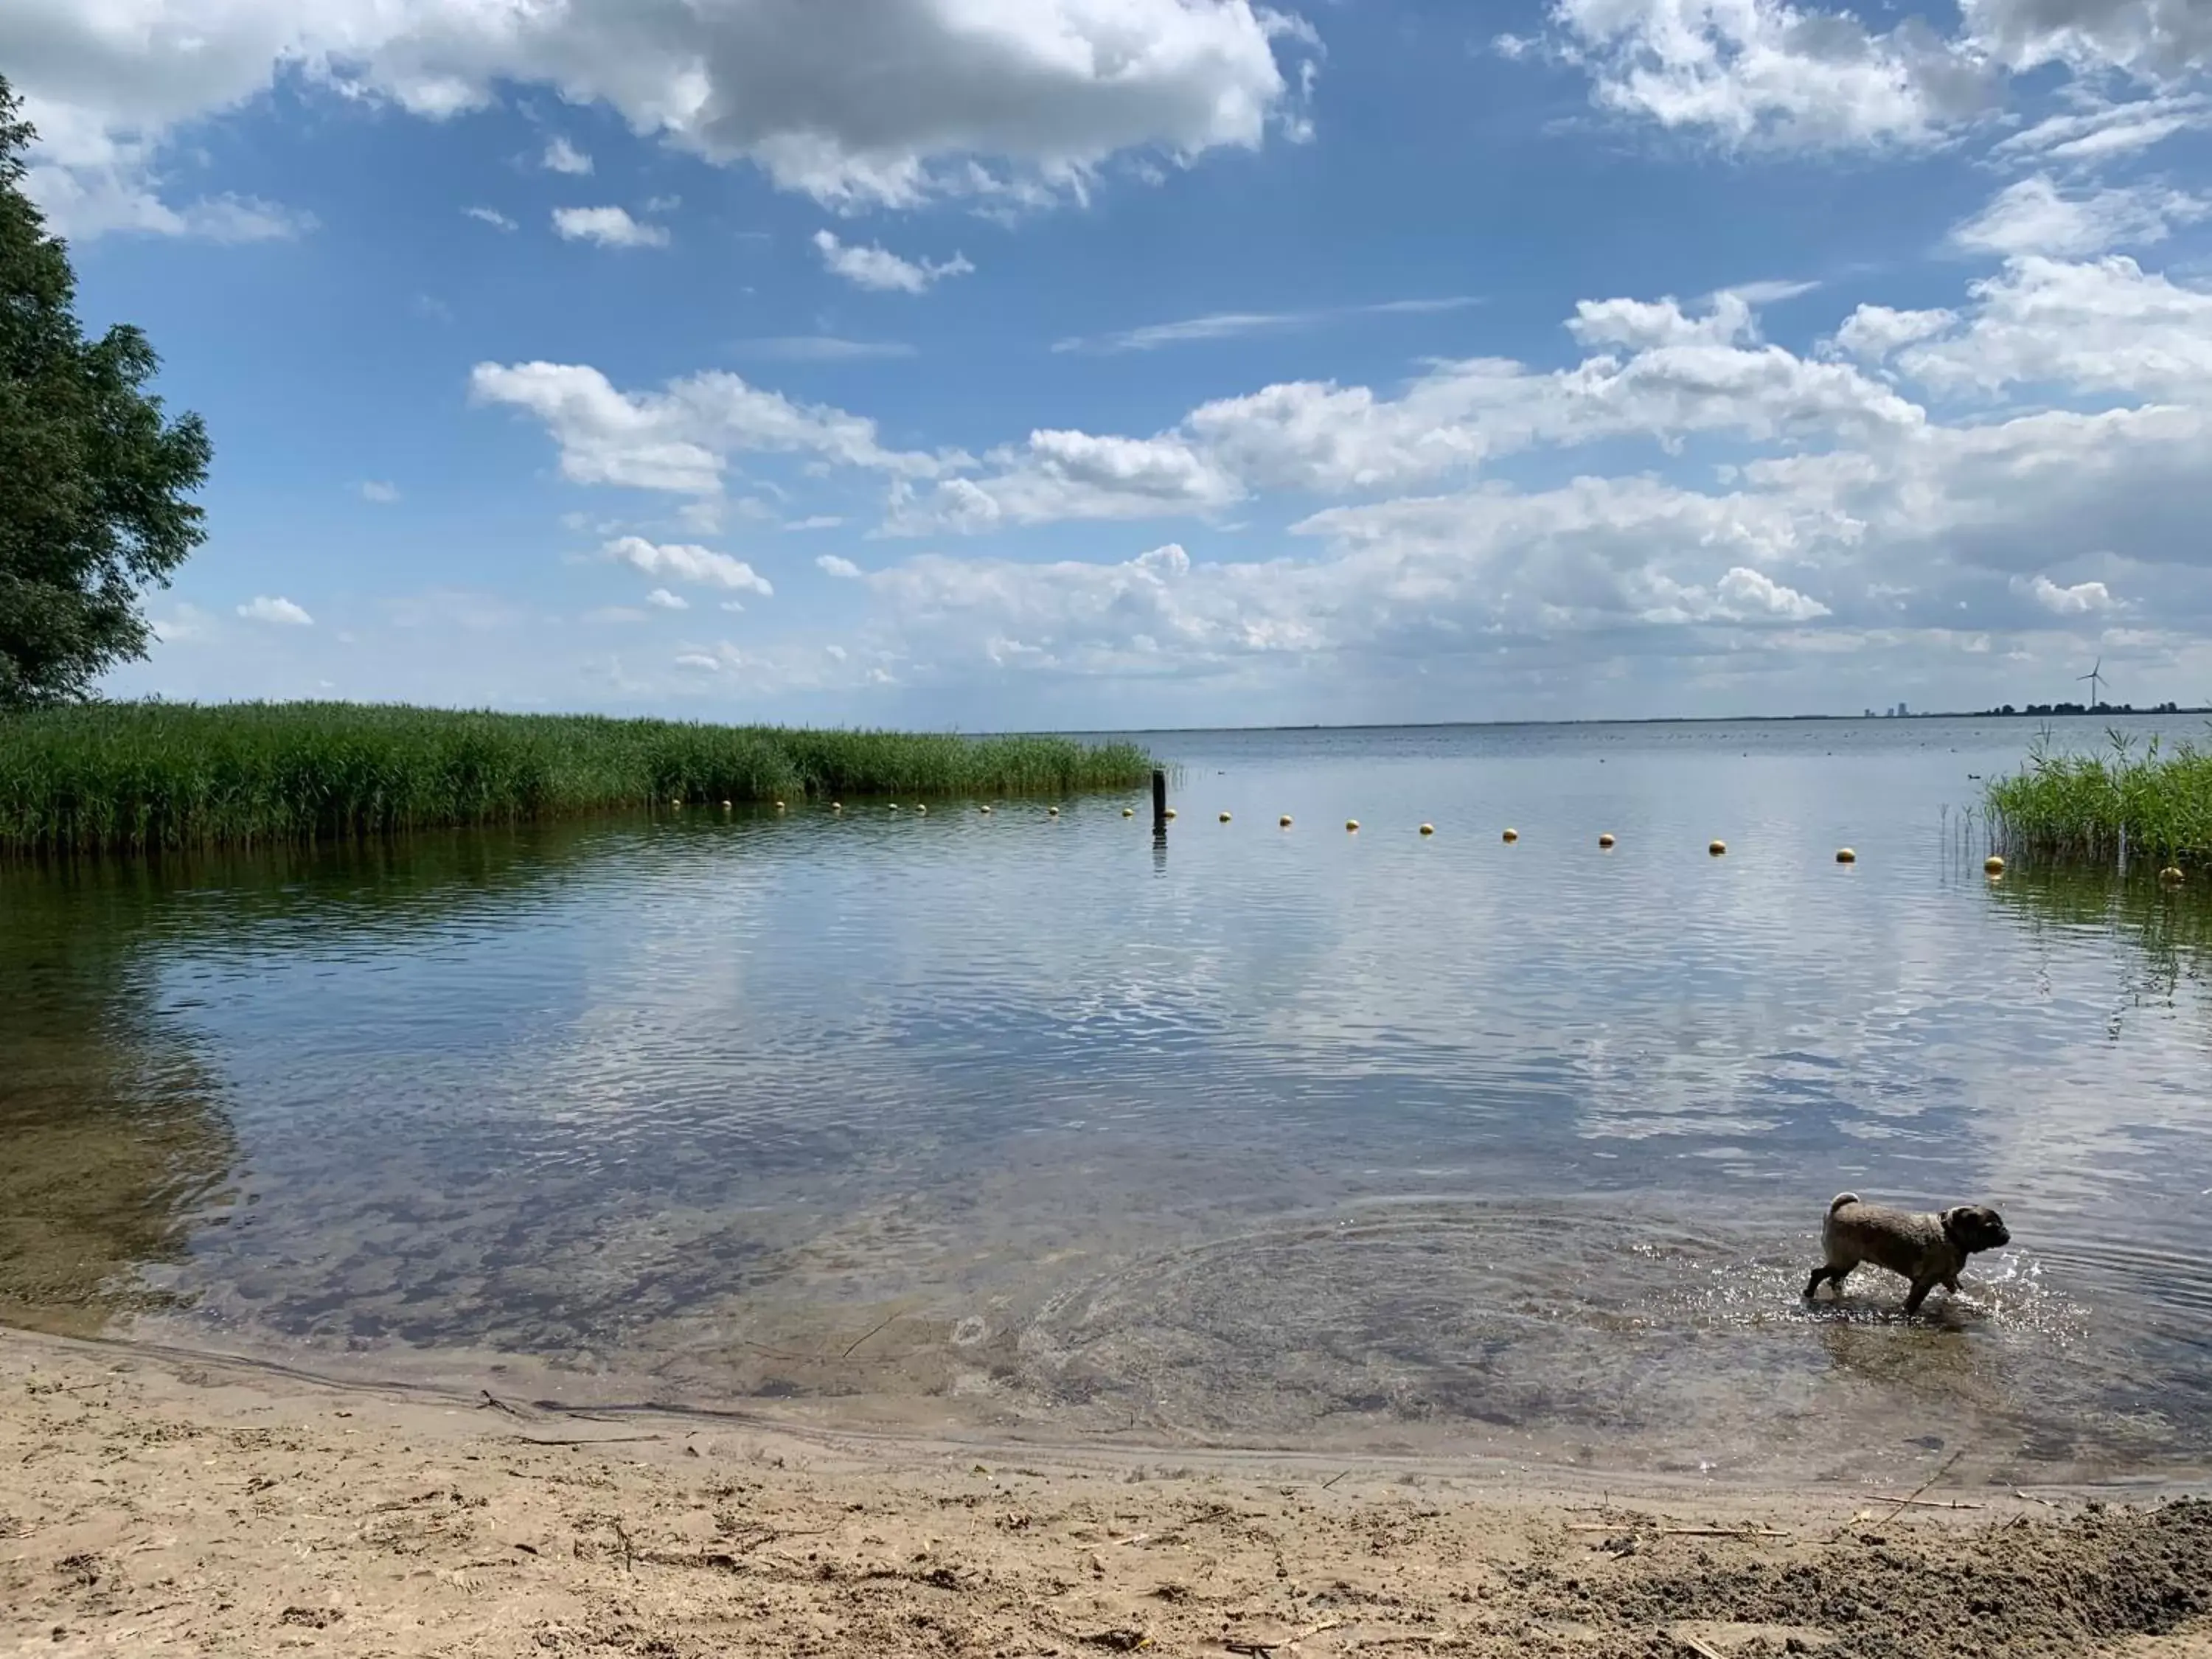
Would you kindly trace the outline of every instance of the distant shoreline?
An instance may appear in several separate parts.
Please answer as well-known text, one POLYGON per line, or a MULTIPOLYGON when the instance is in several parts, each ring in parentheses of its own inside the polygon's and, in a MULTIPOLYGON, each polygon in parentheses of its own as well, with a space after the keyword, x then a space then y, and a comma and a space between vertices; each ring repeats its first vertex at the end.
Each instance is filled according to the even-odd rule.
POLYGON ((1054 735, 1078 738, 1105 735, 1143 737, 1227 733, 1420 731, 1581 726, 1833 723, 1875 724, 1929 720, 2164 718, 2212 715, 2212 706, 2164 706, 2150 708, 2104 705, 2094 710, 2075 705, 2039 706, 2015 709, 2007 708, 1974 711, 1911 711, 1905 714, 1820 714, 1588 717, 1485 720, 1468 720, 1268 725, 1068 728, 1054 735))

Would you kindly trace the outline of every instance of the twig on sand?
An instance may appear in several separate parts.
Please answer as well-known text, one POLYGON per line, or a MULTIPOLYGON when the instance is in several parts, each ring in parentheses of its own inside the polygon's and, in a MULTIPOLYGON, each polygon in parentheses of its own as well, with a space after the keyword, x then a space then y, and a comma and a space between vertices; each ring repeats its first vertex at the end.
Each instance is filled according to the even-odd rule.
MULTIPOLYGON (((1946 1475, 1965 1454, 1966 1448, 1961 1445, 1918 1487, 1904 1499, 1887 1500, 1894 1504, 1887 1516, 1881 1517, 1876 1524, 1893 1519, 1905 1507, 1918 1499, 1946 1475)), ((1863 1517, 1856 1515, 1831 1534, 1827 1541, 1832 1543, 1838 1540, 1863 1517)))
POLYGON ((2031 1494, 2016 1486, 2010 1490, 2013 1496, 2022 1500, 2032 1502, 2048 1507, 2058 1507, 2052 1500, 2031 1494))
POLYGON ((1885 1495, 1877 1498, 1875 1501, 1892 1503, 1901 1508, 1908 1506, 1936 1510, 1978 1510, 1986 1507, 1983 1504, 1954 1500, 1936 1500, 1922 1498, 1917 1497, 1892 1498, 1885 1495))
POLYGON ((1723 1659, 1723 1656, 1716 1650, 1693 1635, 1679 1630, 1670 1632, 1674 1639, 1705 1659, 1723 1659))
POLYGON ((570 1447, 627 1443, 663 1440, 666 1437, 658 1432, 637 1435, 550 1437, 517 1435, 510 1437, 521 1443, 547 1447, 570 1447))
POLYGON ((1566 1530, 1580 1533, 1604 1532, 1607 1533, 1643 1532, 1652 1535, 1745 1539, 1787 1540, 1795 1536, 1789 1532, 1750 1525, 1735 1528, 1711 1526, 1675 1527, 1644 1528, 1613 1523, 1570 1523, 1566 1530))
POLYGON ((487 1389, 480 1389, 481 1399, 477 1409, 492 1409, 519 1419, 528 1419, 532 1415, 496 1397, 487 1389))
POLYGON ((1320 1489, 1325 1491, 1328 1490, 1351 1473, 1351 1469, 1346 1469, 1322 1484, 1320 1489))
POLYGON ((841 1357, 841 1360, 849 1360, 861 1346, 896 1322, 901 1316, 894 1314, 888 1316, 853 1341, 844 1351, 841 1357))
MULTIPOLYGON (((1341 1627, 1346 1621, 1342 1619, 1332 1619, 1322 1621, 1280 1639, 1268 1640, 1255 1638, 1224 1638, 1223 1645, 1230 1653, 1243 1656, 1248 1659, 1272 1659, 1278 1648, 1291 1648, 1315 1635, 1341 1627)), ((1424 1636, 1401 1639, 1431 1640, 1424 1636)))

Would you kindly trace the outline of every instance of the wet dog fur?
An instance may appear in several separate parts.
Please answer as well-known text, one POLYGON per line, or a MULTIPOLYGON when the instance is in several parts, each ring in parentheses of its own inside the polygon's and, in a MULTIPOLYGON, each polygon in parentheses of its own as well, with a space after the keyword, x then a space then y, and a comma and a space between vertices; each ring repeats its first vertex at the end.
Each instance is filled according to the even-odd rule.
POLYGON ((1823 1226, 1824 1264, 1814 1269, 1803 1293, 1809 1300, 1825 1279, 1840 1297, 1844 1279, 1862 1263, 1874 1263, 1911 1281, 1905 1308, 1907 1313, 1917 1312, 1930 1291, 1939 1285, 1955 1294, 1960 1289, 1958 1275, 1972 1255, 2007 1246, 2010 1234, 1996 1211, 1981 1205, 1960 1206, 1937 1213, 1914 1213, 1863 1201, 1856 1194, 1844 1193, 1832 1200, 1823 1226))

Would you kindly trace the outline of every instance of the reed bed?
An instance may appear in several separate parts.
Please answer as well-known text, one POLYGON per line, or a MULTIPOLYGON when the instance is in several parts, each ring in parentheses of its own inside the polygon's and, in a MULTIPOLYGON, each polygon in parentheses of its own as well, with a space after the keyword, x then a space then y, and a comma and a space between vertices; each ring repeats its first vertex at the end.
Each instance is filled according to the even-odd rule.
POLYGON ((2187 740, 2164 750, 2155 738, 2139 748, 2128 736, 2115 730, 2103 752, 2082 754, 2054 750, 2047 733, 2039 737, 2022 769, 1987 784, 1986 805, 1995 842, 2003 850, 2053 860, 2112 865, 2134 856, 2180 863, 2212 861, 2212 754, 2187 740))
POLYGON ((123 702, 0 716, 0 854, 155 850, 376 836, 432 827, 507 823, 615 811, 817 797, 1039 795, 1139 786, 1154 763, 1133 744, 1088 744, 1048 735, 977 738, 869 731, 738 726, 575 715, 526 715, 334 702, 197 704, 123 702))

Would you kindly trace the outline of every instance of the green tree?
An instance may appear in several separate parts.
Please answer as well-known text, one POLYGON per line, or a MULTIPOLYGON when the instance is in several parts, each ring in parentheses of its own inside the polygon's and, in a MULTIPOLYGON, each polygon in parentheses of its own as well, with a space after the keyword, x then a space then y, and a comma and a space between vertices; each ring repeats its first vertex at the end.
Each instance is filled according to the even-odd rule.
POLYGON ((88 342, 74 314, 75 282, 64 241, 51 235, 22 187, 33 131, 4 77, 0 77, 0 709, 82 698, 106 669, 143 654, 151 632, 140 607, 145 589, 162 584, 204 537, 202 510, 184 498, 204 482, 211 451, 202 422, 193 414, 165 422, 161 399, 143 391, 159 362, 140 330, 122 325, 88 342))

